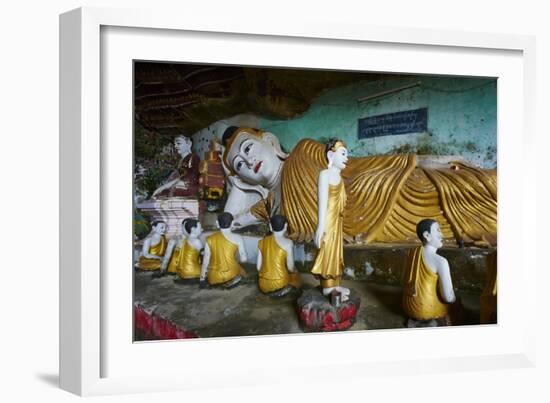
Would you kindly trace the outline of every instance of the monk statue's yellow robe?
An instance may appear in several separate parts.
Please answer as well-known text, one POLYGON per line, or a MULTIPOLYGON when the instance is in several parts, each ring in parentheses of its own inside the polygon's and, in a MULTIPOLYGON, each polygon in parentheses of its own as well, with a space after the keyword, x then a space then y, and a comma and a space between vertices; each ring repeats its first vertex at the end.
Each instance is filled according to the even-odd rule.
POLYGON ((337 185, 329 185, 327 209, 325 221, 325 233, 317 256, 313 267, 311 273, 321 278, 323 288, 333 287, 339 285, 344 268, 343 251, 343 215, 346 204, 346 194, 343 180, 337 185))
POLYGON ((181 247, 175 247, 172 253, 169 264, 168 263, 167 272, 170 273, 177 273, 177 267, 179 263, 179 261, 181 257, 181 252, 183 248, 183 246, 181 247))
POLYGON ((227 282, 239 275, 244 275, 244 270, 237 261, 236 256, 239 246, 226 239, 224 235, 221 232, 217 232, 206 239, 211 254, 208 268, 207 279, 209 284, 215 285, 227 282))
MULTIPOLYGON (((161 266, 162 259, 153 259, 147 258, 143 256, 140 256, 138 264, 138 267, 143 270, 159 270, 161 266)), ((149 253, 152 255, 163 257, 165 253, 167 248, 167 244, 166 237, 162 234, 160 240, 157 244, 150 246, 149 253)))
POLYGON ((430 320, 445 317, 449 312, 449 305, 443 302, 439 296, 438 289, 438 283, 439 275, 431 270, 425 262, 423 254, 423 247, 419 246, 410 252, 405 275, 405 282, 403 292, 402 304, 405 312, 408 317, 418 320, 430 320))
POLYGON ((176 270, 179 277, 183 279, 191 279, 200 278, 201 270, 200 261, 199 263, 200 255, 200 251, 191 246, 186 239, 183 246, 182 246, 176 270))
POLYGON ((301 281, 298 272, 290 273, 287 268, 287 252, 278 244, 273 235, 266 237, 258 242, 258 247, 262 257, 262 262, 260 270, 258 274, 258 284, 261 291, 265 293, 273 292, 281 289, 289 285, 297 288, 301 287, 301 281))
POLYGON ((486 284, 480 298, 480 323, 483 324, 496 323, 497 309, 497 253, 496 251, 487 255, 487 277, 486 284))
MULTIPOLYGON (((347 196, 347 204, 343 216, 343 235, 347 242, 388 243, 417 242, 416 224, 423 219, 430 218, 439 222, 445 241, 454 243, 461 239, 465 244, 487 247, 496 244, 497 202, 497 185, 496 170, 480 169, 461 162, 450 163, 444 168, 424 168, 418 167, 416 154, 402 154, 351 158, 342 173, 347 196)), ((289 237, 298 242, 312 241, 317 225, 317 184, 319 173, 327 164, 324 145, 309 138, 299 142, 283 165, 281 192, 282 213, 287 217, 289 224, 289 237)), ((276 198, 270 195, 250 211, 261 219, 267 213, 271 214, 270 205, 276 198)))

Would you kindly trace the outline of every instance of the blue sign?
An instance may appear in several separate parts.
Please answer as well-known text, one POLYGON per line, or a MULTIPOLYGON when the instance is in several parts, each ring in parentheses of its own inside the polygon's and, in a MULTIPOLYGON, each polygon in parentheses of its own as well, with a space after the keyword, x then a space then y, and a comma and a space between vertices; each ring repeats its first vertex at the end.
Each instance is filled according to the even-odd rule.
POLYGON ((428 115, 428 108, 421 108, 419 109, 385 114, 363 118, 358 120, 358 139, 370 138, 389 135, 396 135, 410 133, 415 133, 427 131, 428 115))

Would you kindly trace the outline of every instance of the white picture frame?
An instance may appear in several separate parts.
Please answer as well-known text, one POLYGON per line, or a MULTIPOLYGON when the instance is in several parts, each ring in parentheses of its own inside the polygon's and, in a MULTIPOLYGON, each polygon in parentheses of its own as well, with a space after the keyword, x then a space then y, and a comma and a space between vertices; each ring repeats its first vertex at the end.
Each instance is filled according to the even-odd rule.
POLYGON ((528 158, 534 136, 531 115, 534 108, 534 38, 527 36, 377 27, 310 20, 281 24, 251 20, 245 25, 233 19, 195 19, 191 16, 158 11, 81 8, 60 16, 60 386, 78 395, 147 392, 234 385, 251 385, 292 380, 288 366, 313 378, 334 381, 353 370, 354 376, 526 367, 534 365, 534 294, 526 280, 536 274, 535 255, 529 254, 526 236, 536 221, 534 201, 516 189, 535 185, 534 178, 513 171, 514 158, 528 158), (126 216, 119 213, 132 204, 127 197, 131 188, 131 102, 131 80, 127 62, 136 59, 313 67, 421 73, 479 75, 498 76, 499 245, 499 325, 461 328, 350 332, 333 334, 254 337, 144 343, 131 343, 131 254, 124 245, 117 249, 106 239, 131 239, 131 208, 126 216), (276 362, 282 350, 300 351, 302 358, 276 362), (339 348, 341 355, 334 359, 318 354, 325 348, 339 348), (415 351, 401 346, 405 340, 411 344, 436 346, 415 351), (521 267, 521 275, 513 278, 505 267, 521 267), (283 48, 289 51, 274 61, 273 54, 283 48), (247 54, 239 48, 265 49, 247 54), (457 65, 456 60, 469 60, 473 65, 457 65), (331 58, 322 59, 320 51, 330 51, 331 58), (187 52, 173 53, 180 43, 187 52), (393 347, 391 352, 379 348, 380 344, 393 347), (299 56, 306 49, 309 60, 299 56), (399 60, 407 60, 406 66, 399 67, 399 60))

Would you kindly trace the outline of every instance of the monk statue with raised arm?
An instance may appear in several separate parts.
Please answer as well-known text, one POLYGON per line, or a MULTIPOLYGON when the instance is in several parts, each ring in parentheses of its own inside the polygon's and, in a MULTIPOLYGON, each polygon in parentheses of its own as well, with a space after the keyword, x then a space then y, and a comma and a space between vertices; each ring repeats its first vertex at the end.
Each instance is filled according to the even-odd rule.
POLYGON ((280 215, 271 216, 270 225, 271 234, 258 241, 257 271, 258 269, 258 285, 261 291, 266 294, 273 297, 281 297, 288 294, 292 291, 301 287, 301 282, 299 274, 296 270, 294 264, 293 241, 286 237, 287 225, 286 217, 280 215))
POLYGON ((427 326, 435 326, 439 324, 452 325, 460 324, 462 320, 462 305, 455 295, 448 260, 436 253, 442 246, 442 233, 438 222, 432 219, 424 219, 417 224, 417 235, 423 244, 410 251, 405 274, 405 281, 402 302, 405 313, 409 318, 408 327, 427 326))
POLYGON ((331 139, 326 146, 327 168, 319 172, 318 187, 318 218, 314 241, 319 251, 311 272, 320 279, 323 295, 328 296, 334 290, 341 294, 342 302, 347 300, 350 293, 349 289, 342 287, 340 283, 344 268, 343 251, 343 216, 347 198, 343 179, 340 174, 348 161, 348 152, 344 143, 336 139, 331 139))
POLYGON ((205 287, 205 280, 210 285, 230 288, 238 284, 241 280, 245 273, 239 262, 245 262, 247 258, 243 237, 232 232, 231 229, 233 221, 233 216, 229 213, 225 212, 218 215, 217 224, 219 231, 207 237, 205 246, 200 279, 201 287, 205 287))

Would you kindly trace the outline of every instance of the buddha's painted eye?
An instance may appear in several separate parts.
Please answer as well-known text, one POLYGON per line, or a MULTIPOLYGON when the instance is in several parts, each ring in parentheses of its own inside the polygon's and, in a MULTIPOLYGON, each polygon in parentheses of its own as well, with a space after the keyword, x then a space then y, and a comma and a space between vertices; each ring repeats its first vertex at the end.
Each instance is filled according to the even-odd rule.
POLYGON ((240 171, 241 168, 244 162, 242 160, 238 162, 236 166, 236 170, 239 171, 240 171))
POLYGON ((250 150, 252 147, 252 143, 250 143, 245 147, 244 152, 247 156, 248 155, 250 150))

